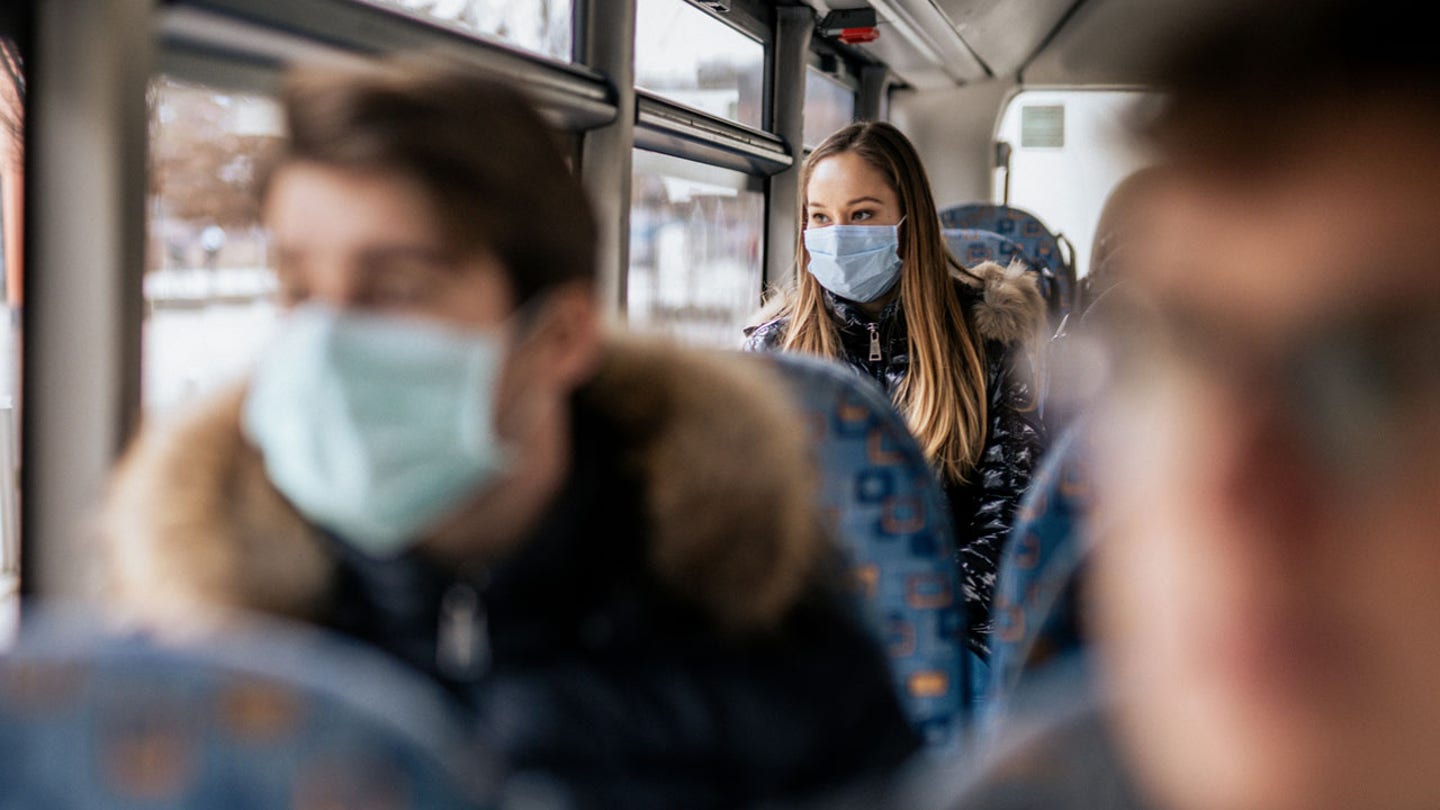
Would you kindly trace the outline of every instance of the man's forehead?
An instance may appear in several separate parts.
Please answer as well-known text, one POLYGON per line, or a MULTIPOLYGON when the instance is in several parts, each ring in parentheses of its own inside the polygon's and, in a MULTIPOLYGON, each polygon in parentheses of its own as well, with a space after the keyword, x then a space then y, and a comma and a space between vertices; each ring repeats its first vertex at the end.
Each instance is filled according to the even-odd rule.
POLYGON ((1440 301, 1440 182, 1440 160, 1422 160, 1412 152, 1381 159, 1373 153, 1355 161, 1330 156, 1329 162, 1300 163, 1253 177, 1180 173, 1156 193, 1145 223, 1148 233, 1135 268, 1138 286, 1161 300, 1184 308, 1210 311, 1215 317, 1256 321, 1286 332, 1361 310, 1420 300, 1440 301))

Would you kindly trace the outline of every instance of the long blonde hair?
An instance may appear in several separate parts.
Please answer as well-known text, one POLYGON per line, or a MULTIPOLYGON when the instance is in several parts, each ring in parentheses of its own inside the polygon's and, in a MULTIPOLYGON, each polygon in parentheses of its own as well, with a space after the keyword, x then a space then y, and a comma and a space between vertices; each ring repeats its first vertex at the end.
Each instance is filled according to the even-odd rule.
MULTIPOLYGON (((966 481, 983 453, 987 422, 986 361, 983 343, 965 314, 952 272, 970 275, 946 248, 927 177, 914 147, 898 129, 885 122, 854 123, 832 134, 813 151, 802 167, 799 201, 801 231, 805 228, 809 181, 817 164, 828 158, 852 151, 880 172, 898 196, 905 220, 900 230, 899 252, 903 260, 899 289, 911 359, 908 372, 893 398, 929 459, 948 479, 966 481)), ((782 312, 790 318, 782 349, 840 358, 838 327, 824 305, 823 288, 806 269, 809 259, 801 238, 797 240, 795 286, 782 312)))

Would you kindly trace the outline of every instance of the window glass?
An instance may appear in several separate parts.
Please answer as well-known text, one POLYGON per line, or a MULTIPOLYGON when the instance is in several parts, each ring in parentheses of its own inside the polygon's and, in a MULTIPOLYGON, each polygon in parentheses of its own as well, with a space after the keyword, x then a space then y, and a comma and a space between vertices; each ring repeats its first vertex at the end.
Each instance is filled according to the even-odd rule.
POLYGON ((762 252, 764 213, 764 193, 751 189, 752 179, 740 173, 645 151, 635 152, 630 229, 630 262, 627 293, 629 323, 635 328, 665 332, 691 343, 733 348, 741 344, 743 327, 758 307, 762 282, 762 252))
POLYGON ((635 51, 636 86, 699 110, 757 128, 762 126, 764 50, 760 42, 681 0, 637 0, 635 51))
POLYGON ((149 233, 144 291, 146 306, 141 390, 147 411, 175 405, 240 375, 258 350, 275 319, 275 279, 267 264, 267 242, 260 225, 255 185, 258 170, 267 152, 280 144, 282 123, 278 104, 265 97, 218 91, 161 77, 152 83, 150 103, 151 148, 149 233))
POLYGON ((469 32, 493 36, 515 46, 564 61, 572 60, 572 0, 367 0, 373 4, 402 10, 430 20, 445 23, 469 32))
POLYGON ((13 639, 18 620, 19 532, 19 384, 21 289, 23 172, 23 127, 25 83, 18 52, 12 42, 0 36, 0 317, 4 318, 0 325, 0 649, 13 639))
POLYGON ((814 148, 829 135, 853 121, 855 106, 855 93, 850 87, 830 77, 813 67, 807 67, 804 112, 803 142, 807 148, 814 148))
MULTIPOLYGON (((997 138, 1012 145, 1009 184, 1011 205, 1033 212, 1053 232, 1062 233, 1075 247, 1077 276, 1087 273, 1093 237, 1105 198, 1121 179, 1152 160, 1128 134, 1135 116, 1143 114, 1159 96, 1136 91, 1035 90, 1018 93, 1003 113, 997 138)), ((1006 178, 1000 169, 995 180, 995 202, 1003 202, 1006 178)))

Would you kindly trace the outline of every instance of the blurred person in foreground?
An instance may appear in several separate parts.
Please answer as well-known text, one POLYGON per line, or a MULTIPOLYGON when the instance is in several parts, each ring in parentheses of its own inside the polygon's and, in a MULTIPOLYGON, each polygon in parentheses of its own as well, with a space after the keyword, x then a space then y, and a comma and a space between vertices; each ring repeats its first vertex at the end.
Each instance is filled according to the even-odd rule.
POLYGON ((820 531, 802 425, 769 394, 779 385, 756 360, 605 338, 594 288, 594 217, 540 118, 514 90, 440 63, 406 58, 365 68, 300 71, 289 80, 283 99, 291 138, 262 195, 286 315, 245 386, 208 401, 181 421, 147 426, 118 470, 104 518, 115 609, 165 631, 224 624, 230 609, 260 610, 314 622, 372 642, 447 686, 513 767, 558 785, 582 806, 724 807, 801 793, 895 765, 916 746, 892 692, 885 660, 832 575, 831 547, 820 531))
POLYGON ((1116 352, 1114 381, 1096 414, 1096 544, 1090 584, 1103 695, 1098 711, 1050 715, 1048 729, 1030 729, 948 807, 1104 807, 1140 804, 1174 810, 1440 808, 1440 508, 1440 98, 1440 55, 1420 7, 1391 0, 1339 2, 1251 4, 1175 50, 1167 73, 1168 109, 1150 130, 1169 168, 1154 197, 1146 253, 1131 264, 1127 311, 1110 310, 1116 352))
POLYGON ((1419 7, 1394 0, 1347 0, 1304 5, 1269 3, 1246 12, 1175 59, 1170 110, 1153 131, 1178 175, 1155 202, 1153 254, 1135 263, 1136 285, 1147 303, 1122 328, 1117 388, 1100 427, 1097 494, 1104 513, 1094 587, 1106 675, 1117 702, 1117 731, 1143 785, 1163 806, 1181 808, 1440 807, 1440 518, 1440 205, 1440 55, 1419 7))

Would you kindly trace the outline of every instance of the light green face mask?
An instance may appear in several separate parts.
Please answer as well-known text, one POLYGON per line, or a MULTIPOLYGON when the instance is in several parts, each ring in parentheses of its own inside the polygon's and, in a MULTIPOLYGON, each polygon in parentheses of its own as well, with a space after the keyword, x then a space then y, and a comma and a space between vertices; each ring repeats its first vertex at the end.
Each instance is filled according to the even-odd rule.
POLYGON ((244 406, 243 431, 261 450, 270 480, 305 517, 373 556, 394 556, 418 541, 420 534, 503 474, 508 457, 494 430, 497 389, 506 349, 503 326, 485 330, 460 328, 426 320, 344 312, 309 303, 293 310, 261 357, 244 406))

